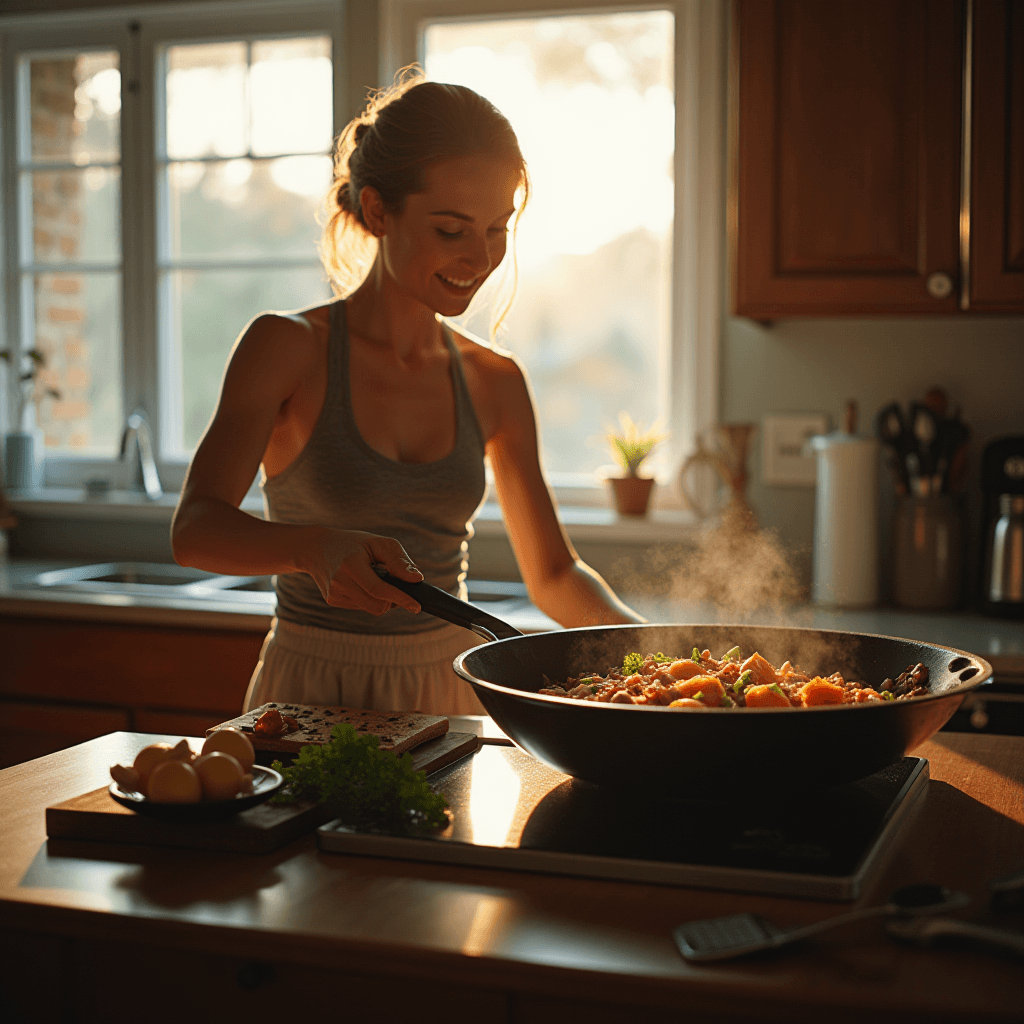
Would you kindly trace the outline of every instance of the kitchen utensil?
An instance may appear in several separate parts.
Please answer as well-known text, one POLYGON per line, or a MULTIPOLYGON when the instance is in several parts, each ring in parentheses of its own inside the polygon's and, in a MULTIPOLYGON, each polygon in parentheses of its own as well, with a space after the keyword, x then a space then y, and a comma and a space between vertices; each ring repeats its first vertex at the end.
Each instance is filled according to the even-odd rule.
POLYGON ((454 659, 454 670, 469 683, 498 727, 528 753, 564 774, 611 786, 637 786, 671 799, 703 793, 755 799, 771 778, 812 788, 834 785, 873 774, 924 742, 952 716, 968 693, 990 679, 992 666, 979 657, 932 644, 849 632, 741 625, 627 625, 591 627, 524 636, 503 621, 425 583, 409 583, 384 574, 385 581, 415 598, 425 611, 498 641, 473 648, 454 659), (538 694, 546 679, 565 679, 618 664, 628 652, 711 650, 722 653, 737 645, 747 654, 757 651, 777 665, 788 659, 808 670, 842 670, 847 677, 879 684, 919 662, 928 667, 930 696, 914 699, 800 709, 706 709, 693 713, 641 706, 580 701, 538 694))
POLYGON ((964 513, 962 495, 936 493, 926 496, 905 495, 897 497, 892 519, 892 598, 897 607, 936 610, 956 607, 960 604, 964 543, 964 513))
POLYGON ((985 533, 984 561, 982 576, 982 609, 994 614, 1012 617, 1024 617, 1024 436, 1011 436, 995 440, 986 447, 982 456, 982 486, 984 493, 985 533))
POLYGON ((910 405, 910 430, 917 443, 916 450, 920 466, 921 478, 928 482, 918 487, 918 492, 930 493, 932 478, 935 474, 938 459, 937 440, 939 433, 939 421, 934 412, 925 404, 915 402, 910 405))
POLYGON ((768 949, 773 949, 867 918, 883 916, 916 916, 937 914, 965 906, 970 902, 967 894, 932 884, 916 884, 896 890, 885 904, 860 909, 805 926, 786 930, 780 929, 760 915, 747 913, 711 919, 690 921, 675 929, 673 935, 680 952, 686 960, 703 962, 729 959, 768 949))
POLYGON ((808 444, 817 457, 812 598, 816 604, 846 608, 872 607, 878 600, 878 441, 874 438, 862 438, 850 433, 839 432, 811 438, 808 444))
POLYGON ((890 403, 876 414, 874 426, 876 436, 881 440, 887 451, 889 468, 894 478, 896 493, 906 493, 910 486, 906 458, 912 449, 913 443, 901 410, 898 404, 890 403))
POLYGON ((1010 954, 1024 959, 1024 933, 979 924, 975 922, 940 917, 897 920, 887 924, 887 931, 895 938, 919 946, 929 946, 948 943, 967 944, 1010 954))
POLYGON ((209 821, 227 817, 256 806, 269 799, 283 784, 282 776, 270 768, 254 765, 252 769, 253 788, 251 793, 240 794, 230 800, 210 801, 201 801, 194 803, 165 803, 149 801, 143 794, 136 791, 122 789, 115 781, 108 788, 111 797, 121 805, 139 813, 171 822, 182 822, 209 821))

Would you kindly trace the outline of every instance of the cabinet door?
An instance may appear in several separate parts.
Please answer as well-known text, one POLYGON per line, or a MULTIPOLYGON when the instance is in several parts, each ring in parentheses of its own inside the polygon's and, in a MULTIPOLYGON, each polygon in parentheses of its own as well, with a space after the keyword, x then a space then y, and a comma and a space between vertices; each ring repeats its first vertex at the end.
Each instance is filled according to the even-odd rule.
POLYGON ((949 313, 958 310, 963 5, 951 0, 736 0, 733 45, 734 156, 731 221, 735 280, 735 313, 764 320, 793 315, 923 314, 949 313))
POLYGON ((969 305, 971 309, 1024 313, 1024 0, 974 0, 974 14, 972 122, 970 127, 972 160, 969 305))

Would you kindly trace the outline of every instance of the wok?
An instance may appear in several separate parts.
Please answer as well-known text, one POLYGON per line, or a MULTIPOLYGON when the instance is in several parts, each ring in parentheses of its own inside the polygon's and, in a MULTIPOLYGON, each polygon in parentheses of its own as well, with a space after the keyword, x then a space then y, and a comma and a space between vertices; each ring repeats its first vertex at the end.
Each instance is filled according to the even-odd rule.
POLYGON ((453 669, 469 683, 496 724, 522 749, 561 773, 602 785, 631 787, 638 793, 696 798, 736 794, 756 797, 761 789, 775 789, 775 795, 836 785, 871 775, 901 758, 941 729, 971 691, 991 680, 991 667, 984 659, 959 650, 913 640, 831 630, 741 625, 629 625, 592 627, 525 635, 501 620, 426 583, 410 584, 385 575, 386 581, 414 597, 428 613, 470 629, 491 641, 457 656, 453 669), (788 659, 805 671, 827 675, 835 671, 875 687, 919 662, 928 667, 930 695, 914 699, 793 709, 709 709, 685 712, 645 706, 596 703, 537 694, 547 678, 555 682, 620 665, 626 652, 665 652, 684 656, 695 647, 718 656, 738 644, 745 658, 757 650, 776 666, 788 659))

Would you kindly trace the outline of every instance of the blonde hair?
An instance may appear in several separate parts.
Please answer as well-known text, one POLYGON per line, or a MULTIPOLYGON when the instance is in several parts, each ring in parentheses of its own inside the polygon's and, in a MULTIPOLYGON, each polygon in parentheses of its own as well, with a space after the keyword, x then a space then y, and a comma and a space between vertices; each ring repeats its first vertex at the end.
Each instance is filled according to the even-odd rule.
POLYGON ((515 133, 507 119, 490 102, 468 87, 426 81, 421 70, 414 66, 400 71, 391 87, 373 92, 365 110, 347 125, 335 145, 333 182, 322 204, 319 254, 335 295, 347 297, 364 281, 377 254, 377 240, 366 228, 359 196, 366 185, 376 189, 389 213, 401 213, 408 195, 423 191, 425 167, 436 161, 466 155, 498 153, 510 155, 520 165, 522 197, 513 220, 512 258, 513 278, 511 291, 491 326, 495 332, 511 307, 517 280, 515 232, 529 196, 529 176, 515 133))

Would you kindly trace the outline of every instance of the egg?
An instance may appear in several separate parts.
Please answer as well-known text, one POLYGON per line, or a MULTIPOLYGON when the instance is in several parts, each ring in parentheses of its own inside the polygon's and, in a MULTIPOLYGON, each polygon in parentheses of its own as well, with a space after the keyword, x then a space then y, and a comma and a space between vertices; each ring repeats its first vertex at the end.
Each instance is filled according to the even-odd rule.
POLYGON ((213 751, 202 755, 194 762, 194 770, 199 779, 204 800, 230 800, 243 789, 245 776, 240 762, 232 755, 219 751, 213 751))
POLYGON ((173 749, 169 743, 156 743, 143 748, 137 755, 133 764, 133 768, 138 777, 137 790, 143 794, 147 794, 148 781, 152 772, 156 766, 169 758, 173 749))
POLYGON ((196 771, 191 765, 177 759, 165 759, 153 768, 149 778, 147 793, 148 799, 155 803, 198 803, 202 797, 202 788, 196 771))
POLYGON ((237 760, 245 773, 251 772, 255 759, 255 752, 249 737, 239 730, 234 728, 226 728, 217 730, 209 735, 202 746, 202 755, 219 751, 230 755, 237 760))

